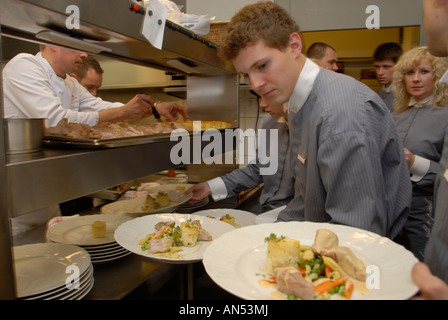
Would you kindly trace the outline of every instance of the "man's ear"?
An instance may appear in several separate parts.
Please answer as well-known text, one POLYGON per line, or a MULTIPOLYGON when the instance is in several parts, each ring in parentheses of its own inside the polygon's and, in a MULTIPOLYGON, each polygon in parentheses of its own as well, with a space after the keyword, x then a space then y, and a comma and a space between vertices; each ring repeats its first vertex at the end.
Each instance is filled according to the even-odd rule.
POLYGON ((293 32, 292 34, 291 32, 289 43, 290 48, 295 55, 297 56, 301 54, 302 52, 303 46, 301 37, 297 32, 293 32))

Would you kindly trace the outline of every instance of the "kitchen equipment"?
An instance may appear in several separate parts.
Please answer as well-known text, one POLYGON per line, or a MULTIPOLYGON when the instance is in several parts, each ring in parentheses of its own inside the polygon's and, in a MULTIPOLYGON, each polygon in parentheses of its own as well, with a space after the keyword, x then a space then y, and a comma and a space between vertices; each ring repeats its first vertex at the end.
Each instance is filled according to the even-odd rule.
POLYGON ((19 154, 40 151, 43 143, 45 124, 45 119, 41 118, 16 118, 12 119, 4 119, 4 126, 6 142, 6 154, 19 154))

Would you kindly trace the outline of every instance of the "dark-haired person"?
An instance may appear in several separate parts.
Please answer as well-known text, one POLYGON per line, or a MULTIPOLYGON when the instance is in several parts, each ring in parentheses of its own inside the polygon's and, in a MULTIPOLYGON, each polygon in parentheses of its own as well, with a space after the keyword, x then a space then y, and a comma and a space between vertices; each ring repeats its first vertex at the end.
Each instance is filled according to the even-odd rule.
POLYGON ((373 65, 374 65, 378 81, 382 86, 377 92, 383 100, 390 111, 392 113, 394 109, 393 102, 394 98, 393 89, 394 88, 393 81, 393 76, 394 68, 399 59, 403 52, 402 47, 397 43, 391 42, 381 44, 377 47, 373 55, 373 65))
POLYGON ((104 71, 98 61, 92 56, 88 56, 84 61, 82 66, 77 70, 69 75, 76 78, 81 85, 87 89, 93 96, 97 96, 97 91, 102 85, 104 71))
POLYGON ((311 45, 306 52, 306 56, 320 66, 326 69, 330 70, 337 71, 338 69, 337 63, 338 59, 337 53, 334 47, 326 43, 322 42, 316 42, 311 45))

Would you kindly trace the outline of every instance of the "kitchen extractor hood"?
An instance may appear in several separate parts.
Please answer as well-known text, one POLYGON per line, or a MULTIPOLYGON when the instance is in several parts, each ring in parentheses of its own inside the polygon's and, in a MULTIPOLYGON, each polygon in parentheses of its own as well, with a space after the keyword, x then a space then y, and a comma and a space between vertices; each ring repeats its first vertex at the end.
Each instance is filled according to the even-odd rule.
POLYGON ((145 11, 137 12, 129 8, 134 3, 127 0, 0 0, 0 21, 2 35, 42 43, 58 45, 92 53, 103 55, 129 62, 163 70, 177 74, 212 76, 231 74, 236 73, 230 63, 222 61, 217 55, 217 45, 190 31, 172 22, 167 20, 165 25, 163 43, 161 50, 153 47, 141 32, 145 11), (66 10, 70 6, 76 6, 79 10, 79 27, 70 29, 66 27, 66 22, 70 15, 66 10))

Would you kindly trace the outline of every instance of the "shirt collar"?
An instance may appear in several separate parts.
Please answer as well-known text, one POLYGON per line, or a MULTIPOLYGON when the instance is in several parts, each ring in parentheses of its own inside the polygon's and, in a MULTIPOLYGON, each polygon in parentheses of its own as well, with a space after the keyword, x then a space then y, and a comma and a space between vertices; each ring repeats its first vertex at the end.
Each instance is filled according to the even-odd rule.
POLYGON ((414 97, 411 97, 409 103, 409 107, 413 107, 417 108, 422 107, 427 105, 431 105, 433 104, 433 100, 434 96, 432 95, 422 100, 417 102, 414 97))
POLYGON ((285 110, 289 113, 298 113, 308 98, 313 87, 315 79, 320 71, 320 67, 310 59, 306 58, 306 60, 302 70, 298 78, 294 89, 289 101, 285 105, 285 110))
POLYGON ((393 83, 391 84, 387 87, 383 86, 383 90, 387 93, 388 93, 392 92, 395 87, 395 86, 393 83))
POLYGON ((279 116, 281 117, 277 118, 277 123, 287 123, 285 118, 283 116, 279 116))
POLYGON ((35 55, 43 65, 47 72, 47 74, 49 74, 52 79, 56 79, 58 78, 63 80, 67 77, 64 78, 60 77, 56 74, 54 70, 50 64, 47 59, 42 56, 41 52, 39 52, 35 55))

